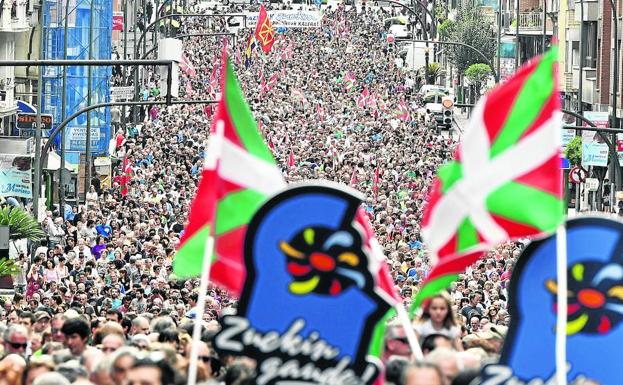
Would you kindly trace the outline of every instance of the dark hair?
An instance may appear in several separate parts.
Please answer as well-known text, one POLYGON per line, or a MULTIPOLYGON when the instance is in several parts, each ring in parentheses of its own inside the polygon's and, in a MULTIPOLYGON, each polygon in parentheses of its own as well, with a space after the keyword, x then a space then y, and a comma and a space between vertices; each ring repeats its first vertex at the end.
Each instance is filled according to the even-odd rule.
POLYGON ((153 359, 149 357, 144 358, 139 358, 135 360, 132 367, 134 368, 143 367, 157 367, 160 371, 160 381, 162 385, 172 385, 177 383, 176 379, 177 375, 175 370, 164 358, 160 359, 153 359))
POLYGON ((387 361, 386 365, 385 380, 390 383, 397 384, 401 384, 402 379, 401 379, 404 369, 408 366, 409 362, 405 357, 393 356, 387 361))
POLYGON ((106 315, 115 315, 117 319, 117 322, 121 322, 122 318, 123 320, 123 316, 122 314, 119 310, 110 308, 112 309, 110 309, 106 311, 106 315))
POLYGON ((228 368, 223 379, 225 384, 225 385, 244 384, 255 384, 255 374, 253 369, 249 366, 245 364, 239 362, 231 365, 228 368))
POLYGON ((161 331, 158 336, 158 342, 162 343, 163 342, 179 342, 179 336, 177 330, 167 329, 162 331, 161 331))
POLYGON ((65 321, 60 331, 66 336, 73 334, 77 334, 83 339, 89 338, 90 332, 90 326, 88 322, 84 318, 80 317, 75 317, 65 321))
POLYGON ((451 342, 451 341, 449 337, 445 335, 436 333, 432 333, 434 334, 430 334, 424 338, 421 344, 422 351, 425 352, 430 352, 436 349, 437 347, 437 342, 439 338, 446 340, 447 342, 451 342))
POLYGON ((18 316, 20 318, 26 318, 30 319, 31 323, 34 323, 36 319, 35 320, 35 316, 32 312, 26 311, 21 311, 18 316))

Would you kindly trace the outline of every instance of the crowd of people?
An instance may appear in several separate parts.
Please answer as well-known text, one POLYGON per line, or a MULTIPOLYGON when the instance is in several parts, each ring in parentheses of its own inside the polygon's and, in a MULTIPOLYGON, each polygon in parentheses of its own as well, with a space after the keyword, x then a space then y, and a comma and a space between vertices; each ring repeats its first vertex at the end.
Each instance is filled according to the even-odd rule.
MULTIPOLYGON (((63 213, 49 211, 41 224, 47 235, 32 255, 24 251, 17 257, 22 273, 15 277, 16 295, 0 302, 0 338, 4 357, 0 362, 0 384, 51 385, 78 384, 113 385, 169 385, 185 382, 188 367, 192 324, 203 322, 198 379, 206 384, 254 384, 254 363, 247 359, 217 356, 210 343, 219 327, 219 316, 237 303, 224 289, 209 285, 205 314, 197 314, 198 279, 178 280, 171 276, 173 259, 200 176, 214 107, 194 105, 159 106, 141 111, 139 125, 119 125, 115 138, 116 175, 110 186, 94 183, 83 203, 63 213)), ((247 69, 244 56, 250 29, 239 29, 236 40, 199 36, 184 40, 184 52, 195 71, 182 72, 181 87, 187 98, 215 96, 221 48, 226 43, 250 107, 287 180, 324 179, 352 186, 367 196, 363 204, 386 255, 396 287, 408 307, 432 266, 420 235, 420 223, 427 195, 438 167, 451 157, 458 135, 452 132, 442 134, 429 126, 417 112, 416 94, 421 80, 419 75, 397 65, 399 48, 387 42, 383 20, 391 15, 384 9, 340 7, 323 9, 322 27, 281 31, 271 54, 255 53, 247 69), (370 97, 357 100, 366 89, 370 97)), ((403 328, 395 320, 388 323, 384 355, 387 383, 437 385, 468 384, 483 364, 498 357, 509 321, 507 288, 513 266, 524 245, 506 242, 462 274, 449 291, 430 300, 413 323, 426 360, 414 363, 403 328)), ((187 18, 181 26, 181 33, 222 31, 226 21, 207 22, 201 18, 187 18)), ((157 72, 147 72, 141 85, 143 99, 161 99, 157 72)))

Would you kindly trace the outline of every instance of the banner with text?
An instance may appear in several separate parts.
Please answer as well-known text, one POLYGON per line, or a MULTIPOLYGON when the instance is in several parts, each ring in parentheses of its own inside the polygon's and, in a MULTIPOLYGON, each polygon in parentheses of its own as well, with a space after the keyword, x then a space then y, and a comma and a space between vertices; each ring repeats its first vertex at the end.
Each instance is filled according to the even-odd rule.
MULTIPOLYGON (((319 11, 291 10, 274 10, 267 12, 273 27, 300 28, 319 28, 321 25, 321 21, 322 17, 319 11)), ((247 17, 247 22, 246 26, 253 29, 256 27, 259 13, 255 12, 251 13, 246 13, 247 17)))

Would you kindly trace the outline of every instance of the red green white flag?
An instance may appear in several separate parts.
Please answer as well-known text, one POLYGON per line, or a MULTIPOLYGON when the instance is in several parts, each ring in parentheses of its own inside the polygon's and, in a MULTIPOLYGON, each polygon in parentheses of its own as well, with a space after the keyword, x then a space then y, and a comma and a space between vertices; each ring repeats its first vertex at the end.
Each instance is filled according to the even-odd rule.
POLYGON ((474 263, 488 250, 500 243, 508 240, 553 232, 564 219, 560 162, 560 131, 562 127, 557 72, 557 51, 555 46, 543 56, 533 60, 504 83, 482 98, 474 108, 473 115, 455 155, 455 159, 439 169, 422 222, 422 235, 431 255, 434 267, 427 277, 412 307, 412 313, 427 299, 445 289, 469 266, 474 263))
POLYGON ((285 186, 285 181, 269 149, 264 142, 258 130, 256 122, 244 98, 230 62, 224 56, 222 76, 222 96, 218 106, 211 132, 207 156, 198 190, 190 210, 189 219, 174 260, 174 274, 181 278, 197 277, 201 275, 204 255, 211 255, 212 263, 210 280, 226 288, 234 295, 239 295, 246 276, 243 254, 243 243, 247 225, 256 211, 267 198, 285 186), (206 250, 207 237, 214 237, 214 250, 206 250))

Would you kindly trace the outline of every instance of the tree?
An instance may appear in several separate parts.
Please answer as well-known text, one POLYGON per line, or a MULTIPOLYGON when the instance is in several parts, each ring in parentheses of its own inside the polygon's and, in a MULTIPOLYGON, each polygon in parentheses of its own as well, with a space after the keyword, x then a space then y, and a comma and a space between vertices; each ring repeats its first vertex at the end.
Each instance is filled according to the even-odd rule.
MULTIPOLYGON (((21 208, 8 206, 0 207, 0 226, 9 226, 9 240, 26 239, 30 241, 37 242, 45 237, 45 233, 35 219, 29 214, 21 208)), ((15 261, 5 257, 0 257, 0 277, 5 277, 14 275, 20 273, 20 268, 15 263, 15 261)))
POLYGON ((475 88, 477 97, 479 97, 481 93, 482 85, 484 84, 491 74, 491 69, 487 64, 479 63, 470 65, 465 72, 465 76, 475 88))
POLYGON ((428 84, 435 84, 437 79, 441 74, 441 67, 439 63, 433 62, 428 65, 428 68, 426 82, 428 84))
POLYGON ((449 41, 451 36, 452 31, 454 27, 455 22, 449 19, 446 19, 438 26, 437 31, 439 36, 442 41, 449 41))
POLYGON ((577 166, 581 165, 582 159, 582 140, 580 136, 575 136, 567 145, 564 154, 565 156, 573 166, 577 166))
POLYGON ((33 242, 37 242, 44 238, 45 234, 36 220, 32 216, 22 209, 17 207, 7 206, 0 208, 0 226, 9 226, 10 239, 14 240, 21 239, 26 239, 33 242))
MULTIPOLYGON (((443 40, 453 41, 469 45, 481 51, 490 62, 493 61, 496 51, 496 42, 491 21, 485 18, 480 7, 464 7, 460 9, 455 22, 449 22, 445 25, 441 36, 443 40)), ((470 48, 461 46, 448 46, 449 59, 453 65, 457 67, 459 74, 464 73, 470 65, 483 62, 483 57, 477 52, 470 48)))

